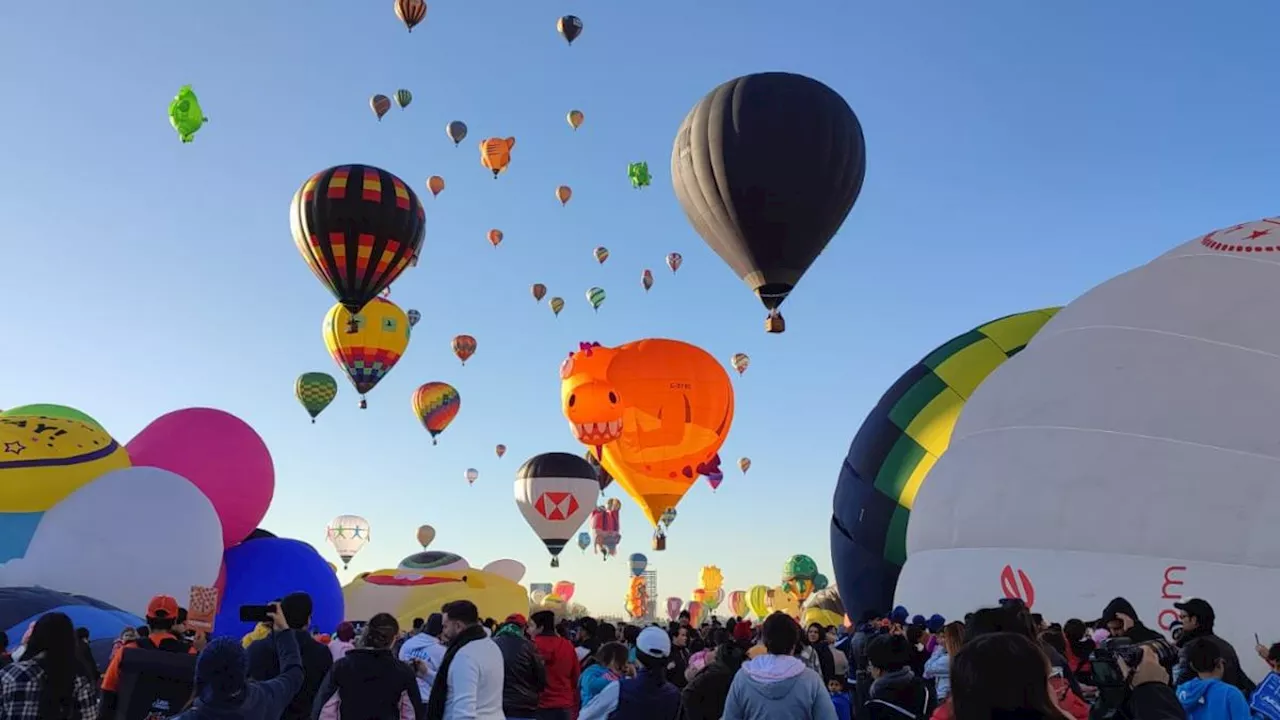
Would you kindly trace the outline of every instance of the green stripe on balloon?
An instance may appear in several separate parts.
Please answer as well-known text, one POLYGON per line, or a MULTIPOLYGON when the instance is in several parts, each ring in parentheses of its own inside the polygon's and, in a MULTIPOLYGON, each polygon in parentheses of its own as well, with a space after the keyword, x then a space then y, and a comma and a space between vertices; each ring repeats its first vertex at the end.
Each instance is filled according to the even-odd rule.
POLYGON ((86 413, 74 408, 53 404, 28 404, 0 412, 0 416, 7 417, 45 417, 75 420, 101 430, 105 430, 100 423, 86 413))

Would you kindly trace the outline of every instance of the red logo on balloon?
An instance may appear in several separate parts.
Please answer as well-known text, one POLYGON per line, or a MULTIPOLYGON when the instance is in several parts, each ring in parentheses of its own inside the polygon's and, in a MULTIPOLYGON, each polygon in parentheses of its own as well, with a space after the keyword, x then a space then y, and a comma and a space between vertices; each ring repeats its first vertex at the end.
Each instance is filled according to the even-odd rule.
POLYGON ((579 505, 574 495, 569 492, 553 492, 549 491, 541 493, 533 505, 544 518, 553 521, 564 521, 578 511, 579 505))
POLYGON ((1025 572, 1020 569, 1015 570, 1011 565, 1006 565, 1001 572, 1000 579, 1001 588, 1005 598, 1022 600, 1029 609, 1034 606, 1035 596, 1035 587, 1025 572))

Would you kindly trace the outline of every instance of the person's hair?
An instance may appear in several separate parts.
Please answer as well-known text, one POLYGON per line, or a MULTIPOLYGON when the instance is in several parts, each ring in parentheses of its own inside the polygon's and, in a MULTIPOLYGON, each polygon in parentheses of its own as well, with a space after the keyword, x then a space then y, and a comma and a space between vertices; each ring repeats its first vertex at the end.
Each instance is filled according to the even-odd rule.
POLYGON ((139 626, 136 631, 139 638, 148 638, 151 631, 151 627, 155 626, 157 630, 163 630, 168 628, 166 627, 160 627, 158 623, 162 622, 170 626, 172 621, 160 619, 155 619, 150 622, 152 622, 152 626, 145 625, 139 626))
POLYGON ((176 624, 185 624, 188 619, 188 612, 187 608, 179 607, 176 618, 176 624))
POLYGON ((1064 657, 1067 653, 1067 646, 1064 635, 1061 630, 1054 630, 1050 629, 1044 631, 1039 634, 1038 638, 1041 642, 1055 650, 1064 657))
POLYGON ((1200 673, 1211 673, 1215 671, 1219 662, 1223 660, 1222 652, 1216 643, 1208 637, 1201 637, 1193 640, 1183 649, 1188 665, 1193 672, 1200 673))
POLYGON ((770 655, 792 655, 800 636, 798 625, 794 619, 781 612, 774 612, 764 620, 762 636, 766 650, 770 655))
POLYGON ((390 649, 399 633, 399 625, 395 617, 387 613, 378 613, 369 620, 365 628, 361 644, 364 648, 375 649, 390 649))
POLYGON ((487 629, 493 630, 496 626, 496 620, 490 617, 486 617, 482 623, 487 629))
POLYGON ((337 626, 335 634, 338 640, 345 642, 351 642, 355 636, 355 632, 354 625, 350 622, 344 621, 337 626))
POLYGON ((1021 635, 1030 640, 1036 638, 1031 628, 1029 615, 1022 611, 1026 607, 1020 603, 1005 603, 998 607, 979 609, 966 622, 966 642, 987 634, 1012 632, 1021 635))
POLYGON ((668 635, 673 640, 677 638, 682 632, 686 635, 686 638, 690 638, 693 633, 690 628, 678 625, 668 629, 668 635))
POLYGON ((643 652, 636 652, 637 661, 642 667, 646 671, 645 675, 649 683, 656 686, 660 686, 666 682, 666 669, 670 658, 653 656, 643 652))
POLYGON ((443 614, 438 612, 429 615, 424 625, 424 631, 427 635, 438 638, 441 634, 443 629, 443 614))
POLYGON ((1068 646, 1077 658, 1086 659, 1096 648, 1096 644, 1088 634, 1087 626, 1082 620, 1074 618, 1068 620, 1063 626, 1063 632, 1068 646))
POLYGON ((415 617, 412 621, 412 627, 414 631, 420 631, 425 623, 424 618, 419 617, 415 617))
POLYGON ((622 666, 627 663, 629 656, 629 650, 626 645, 616 642, 607 642, 600 646, 594 657, 599 664, 606 667, 613 666, 622 666))
POLYGON ((6 632, 0 630, 0 652, 3 652, 7 650, 10 641, 8 636, 6 632))
POLYGON ((866 646, 866 656, 869 665, 885 672, 894 672, 908 666, 911 660, 910 647, 907 639, 900 635, 881 635, 872 639, 866 646))
POLYGON ((618 634, 617 629, 613 624, 606 622, 602 622, 597 625, 594 635, 594 639, 598 642, 602 644, 618 641, 618 634))
POLYGON ((292 629, 299 630, 306 629, 310 623, 311 616, 313 611, 313 603, 310 595, 304 592, 295 592, 287 595, 280 601, 280 607, 287 625, 292 629))
POLYGON ((468 600, 460 599, 445 604, 442 608, 442 614, 452 620, 458 621, 469 626, 475 625, 479 623, 478 609, 474 603, 468 600))
POLYGON ((1031 613, 1030 618, 1036 630, 1038 630, 1041 625, 1044 624, 1044 618, 1042 614, 1038 613, 1031 613))
POLYGON ((1268 649, 1267 655, 1266 659, 1270 662, 1275 663, 1280 662, 1280 642, 1272 644, 1268 649))
POLYGON ((732 672, 736 672, 745 660, 746 656, 744 648, 732 639, 728 639, 723 642, 716 645, 712 662, 717 663, 727 668, 732 672))
POLYGON ((691 616, 689 610, 681 610, 678 615, 678 619, 690 620, 691 616))
POLYGON ((634 625, 629 624, 624 627, 622 632, 623 640, 628 646, 633 646, 635 645, 640 632, 640 628, 634 625))
POLYGON ((941 640, 946 652, 950 656, 954 656, 959 650, 963 644, 965 639, 965 623, 958 621, 954 621, 945 625, 941 633, 942 637, 941 640))
POLYGON ((554 612, 547 610, 541 610, 530 615, 530 620, 540 633, 548 634, 556 632, 556 625, 554 612))
POLYGON ((51 612, 39 617, 27 642, 24 658, 33 659, 43 672, 43 687, 39 696, 39 717, 43 720, 68 719, 76 716, 75 694, 76 677, 85 673, 77 653, 78 644, 73 623, 65 613, 51 612))
MULTIPOLYGON (((89 629, 84 627, 77 627, 75 631, 77 639, 86 642, 90 640, 91 635, 89 629)), ((7 644, 7 637, 5 640, 5 644, 7 644)))
POLYGON ((1011 632, 994 632, 971 638, 950 661, 951 695, 955 720, 989 720, 996 715, 1020 711, 1028 715, 1046 718, 1062 718, 1063 714, 1050 697, 1048 680, 1050 671, 1049 660, 1039 645, 1023 634, 1011 632))
POLYGON ((816 630, 819 637, 817 642, 822 644, 825 640, 825 628, 820 623, 814 622, 808 625, 801 639, 802 644, 808 645, 811 644, 808 639, 808 632, 816 630))
POLYGON ((921 643, 924 635, 927 630, 926 627, 914 624, 912 624, 905 629, 905 636, 909 645, 915 645, 921 643))

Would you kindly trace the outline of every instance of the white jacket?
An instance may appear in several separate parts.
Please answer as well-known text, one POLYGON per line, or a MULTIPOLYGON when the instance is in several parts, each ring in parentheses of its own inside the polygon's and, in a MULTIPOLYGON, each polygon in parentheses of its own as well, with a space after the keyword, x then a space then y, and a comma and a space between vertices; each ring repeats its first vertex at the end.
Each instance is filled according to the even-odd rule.
POLYGON ((435 637, 423 632, 410 637, 402 644, 399 655, 401 661, 408 663, 415 659, 420 660, 426 665, 427 671, 426 677, 417 674, 416 678, 424 705, 428 701, 435 678, 446 651, 446 647, 435 637))
POLYGON ((453 658, 448 670, 447 681, 448 691, 443 720, 505 720, 503 709, 503 693, 505 666, 501 651, 493 640, 487 637, 466 643, 453 658))

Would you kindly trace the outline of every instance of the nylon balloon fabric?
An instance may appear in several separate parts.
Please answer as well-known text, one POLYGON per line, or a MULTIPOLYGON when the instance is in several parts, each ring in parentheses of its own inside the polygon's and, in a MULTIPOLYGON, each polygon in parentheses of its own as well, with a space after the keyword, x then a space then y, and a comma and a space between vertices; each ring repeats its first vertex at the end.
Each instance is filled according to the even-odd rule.
POLYGON ((860 427, 842 466, 833 499, 831 550, 838 585, 850 618, 856 618, 867 610, 887 611, 892 606, 897 580, 906 556, 906 532, 915 498, 931 469, 947 448, 958 416, 970 396, 995 369, 1022 350, 1059 308, 1048 308, 1007 316, 982 325, 942 344, 901 376, 885 393, 860 427))
POLYGON ((792 73, 771 72, 738 77, 710 91, 689 113, 678 130, 672 150, 671 173, 675 194, 695 230, 759 297, 767 308, 776 310, 839 229, 860 194, 866 167, 864 136, 858 118, 840 95, 819 81, 792 73))

